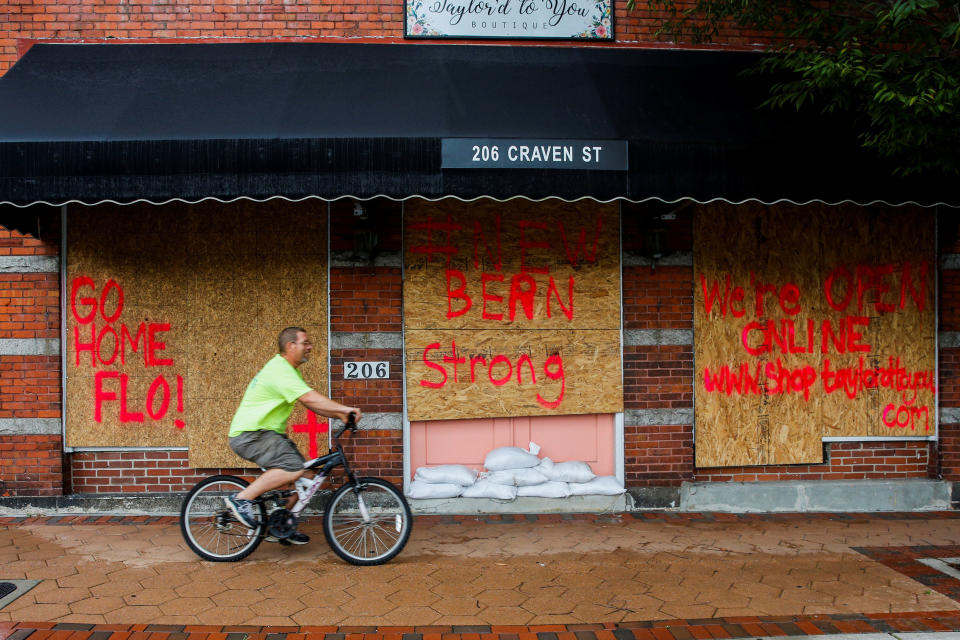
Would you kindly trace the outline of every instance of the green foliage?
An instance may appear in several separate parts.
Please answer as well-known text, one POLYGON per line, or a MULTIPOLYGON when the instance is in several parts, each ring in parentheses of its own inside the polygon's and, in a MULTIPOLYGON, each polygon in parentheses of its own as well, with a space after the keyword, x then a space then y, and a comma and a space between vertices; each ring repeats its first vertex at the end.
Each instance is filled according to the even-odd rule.
MULTIPOLYGON (((772 84, 766 107, 811 108, 854 115, 861 145, 895 162, 896 174, 960 174, 960 3, 931 0, 762 0, 692 0, 680 4, 672 0, 646 0, 647 6, 665 16, 658 32, 678 42, 708 43, 722 32, 736 29, 756 35, 757 43, 764 42, 768 54, 752 72, 773 74, 787 79, 772 84)), ((628 0, 628 9, 636 9, 637 0, 628 0)))

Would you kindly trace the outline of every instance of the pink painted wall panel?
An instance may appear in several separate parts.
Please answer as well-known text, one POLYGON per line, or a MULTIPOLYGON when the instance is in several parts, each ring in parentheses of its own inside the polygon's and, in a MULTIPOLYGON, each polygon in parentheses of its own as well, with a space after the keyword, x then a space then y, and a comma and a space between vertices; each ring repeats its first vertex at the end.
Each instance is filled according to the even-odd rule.
POLYGON ((516 446, 526 449, 531 441, 541 446, 540 457, 549 457, 556 462, 575 460, 587 462, 597 475, 613 475, 615 471, 614 449, 615 427, 613 414, 593 414, 589 415, 576 415, 411 422, 411 478, 417 467, 447 464, 461 464, 480 470, 487 453, 494 448, 504 446, 516 446))

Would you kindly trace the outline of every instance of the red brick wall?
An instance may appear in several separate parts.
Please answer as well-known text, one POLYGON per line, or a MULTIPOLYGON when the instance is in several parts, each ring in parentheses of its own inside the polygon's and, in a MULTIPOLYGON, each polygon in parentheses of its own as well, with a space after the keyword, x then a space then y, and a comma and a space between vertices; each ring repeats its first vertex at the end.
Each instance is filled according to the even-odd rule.
POLYGON ((960 425, 954 424, 939 424, 939 472, 942 478, 949 480, 960 480, 960 425))
POLYGON ((352 406, 356 406, 368 413, 385 413, 394 412, 399 413, 403 411, 402 353, 400 349, 347 349, 330 351, 330 363, 331 395, 338 401, 352 406), (344 361, 389 361, 391 379, 347 380, 343 378, 343 366, 344 361))
POLYGON ((624 427, 625 473, 625 483, 627 487, 648 486, 679 486, 684 480, 692 479, 693 447, 693 429, 687 425, 647 426, 628 426, 624 427))
MULTIPOLYGON (((624 426, 625 485, 629 487, 650 486, 678 486, 693 475, 693 425, 631 425, 629 410, 691 409, 693 405, 693 346, 688 345, 645 345, 625 346, 623 355, 624 401, 628 417, 624 426)), ((656 265, 624 266, 622 278, 624 330, 693 330, 693 275, 691 266, 656 265)), ((649 258, 654 249, 652 241, 657 236, 659 253, 674 258, 678 252, 690 254, 692 245, 692 219, 689 212, 674 214, 674 220, 663 220, 659 217, 675 207, 624 204, 621 211, 623 246, 625 251, 638 253, 649 258)))
MULTIPOLYGON (((59 313, 57 309, 59 302, 59 279, 57 273, 1 273, 0 278, 0 308, 0 336, 7 338, 59 338, 59 313)), ((5 248, 9 251, 6 255, 29 255, 23 251, 34 251, 32 247, 0 246, 0 252, 5 248)))
POLYGON ((4 227, 0 227, 0 255, 11 256, 21 256, 44 255, 55 256, 59 254, 59 244, 58 237, 54 236, 41 240, 29 235, 25 235, 15 230, 10 230, 4 227))
MULTIPOLYGON (((939 273, 938 309, 939 313, 939 332, 960 332, 960 269, 941 269, 939 273)), ((939 407, 960 408, 960 347, 945 347, 941 345, 938 354, 938 381, 939 407)), ((960 425, 940 423, 935 470, 944 480, 960 481, 960 425)), ((941 254, 960 254, 960 224, 955 217, 941 214, 939 218, 938 238, 941 254)))
MULTIPOLYGON (((331 268, 330 285, 330 312, 331 332, 400 332, 402 328, 400 268, 348 267, 331 268)), ((340 402, 359 407, 366 412, 403 412, 402 353, 400 349, 330 349, 330 366, 331 396, 340 402), (390 365, 390 380, 344 380, 343 363, 347 361, 388 361, 390 365)))
POLYGON ((693 404, 693 349, 691 345, 666 345, 662 346, 624 346, 624 400, 626 409, 649 409, 690 408, 693 404))
POLYGON ((692 268, 688 266, 660 266, 652 269, 648 265, 639 267, 624 267, 623 272, 623 316, 625 329, 691 329, 693 325, 693 283, 692 268))
POLYGON ((940 407, 960 407, 960 348, 947 348, 941 347, 939 354, 939 378, 938 390, 940 407))
POLYGON ((331 331, 350 332, 398 332, 402 330, 401 269, 392 267, 338 267, 330 269, 330 313, 331 331))
POLYGON ((403 464, 403 443, 402 430, 361 430, 343 438, 344 449, 353 470, 359 476, 378 476, 402 486, 403 464))
POLYGON ((0 357, 0 418, 61 418, 60 386, 60 356, 35 356, 7 355, 0 357))
MULTIPOLYGON (((276 40, 313 41, 340 38, 368 38, 386 41, 403 39, 403 0, 352 0, 348 2, 309 0, 292 3, 273 1, 250 3, 239 0, 183 0, 176 3, 158 3, 147 0, 132 0, 110 4, 97 0, 81 0, 67 3, 29 1, 5 5, 0 23, 0 75, 7 70, 34 40, 85 41, 188 40, 276 40)), ((633 46, 667 46, 666 39, 655 34, 659 24, 659 14, 645 9, 627 13, 625 2, 615 2, 615 31, 618 42, 633 46)), ((761 41, 761 37, 734 28, 716 37, 715 47, 748 48, 761 41)), ((543 45, 543 41, 505 41, 515 45, 543 45)), ((568 47, 580 43, 550 43, 568 47)))
POLYGON ((12 435, 0 436, 0 496, 53 496, 64 495, 64 486, 62 440, 60 434, 54 435, 12 435))
MULTIPOLYGON (((222 473, 236 475, 250 479, 255 475, 251 469, 193 469, 188 464, 188 451, 132 451, 128 452, 75 452, 71 457, 72 492, 80 494, 157 493, 187 492, 194 484, 211 475, 222 473)), ((353 467, 358 474, 380 476, 399 484, 402 476, 402 436, 400 431, 358 431, 352 438, 344 437, 345 449, 353 467)), ((59 448, 59 436, 54 443, 59 448)), ((5 444, 0 444, 1 452, 5 444)), ((21 492, 17 495, 29 495, 21 492)))
POLYGON ((251 470, 227 469, 192 469, 188 466, 188 451, 131 451, 127 452, 76 452, 71 455, 72 488, 74 493, 137 493, 152 492, 159 493, 187 491, 197 482, 206 477, 218 473, 225 473, 250 477, 251 470))
MULTIPOLYGON (((59 278, 57 273, 1 273, 0 278, 0 339, 59 339, 59 278)), ((31 355, 0 355, 0 419, 57 419, 61 417, 61 377, 59 356, 31 355)), ((0 495, 39 496, 63 495, 63 455, 60 435, 25 435, 0 435, 0 495)), ((0 226, 0 256, 56 256, 59 250, 56 239, 49 243, 0 226)))
MULTIPOLYGON (((351 266, 331 268, 330 317, 331 331, 349 333, 387 332, 399 335, 403 328, 402 307, 402 273, 400 267, 351 266)), ((330 358, 331 395, 336 400, 360 407, 367 413, 403 413, 403 354, 400 348, 331 349, 330 358), (390 378, 385 380, 344 380, 343 367, 346 361, 386 361, 390 363, 390 378)), ((402 244, 402 203, 384 199, 361 202, 364 218, 354 215, 354 202, 347 200, 339 201, 331 204, 331 249, 343 255, 353 253, 357 233, 372 233, 376 238, 376 249, 373 258, 391 253, 399 263, 402 244)), ((400 484, 402 480, 402 430, 362 430, 345 439, 347 453, 358 474, 381 476, 400 484)))
POLYGON ((780 465, 697 469, 694 479, 698 481, 725 482, 731 481, 738 482, 798 480, 846 480, 928 478, 929 450, 928 443, 923 441, 903 442, 858 442, 828 443, 825 464, 795 465, 780 465))

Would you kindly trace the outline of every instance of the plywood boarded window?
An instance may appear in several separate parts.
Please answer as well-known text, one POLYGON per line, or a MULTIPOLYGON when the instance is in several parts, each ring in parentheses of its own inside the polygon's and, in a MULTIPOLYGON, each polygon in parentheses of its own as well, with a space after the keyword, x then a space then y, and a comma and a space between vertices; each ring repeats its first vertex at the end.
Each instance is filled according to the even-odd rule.
MULTIPOLYGON (((277 335, 284 326, 299 325, 309 330, 314 346, 312 360, 300 368, 308 384, 321 391, 327 390, 327 327, 326 203, 230 203, 229 204, 100 206, 70 208, 67 244, 67 392, 66 445, 78 447, 189 447, 192 467, 248 466, 230 451, 226 442, 229 423, 249 380, 277 350, 277 335)), ((305 453, 314 441, 325 451, 326 437, 313 435, 303 407, 298 407, 291 419, 301 433, 292 434, 305 453)))
POLYGON ((823 436, 879 436, 885 438, 934 436, 936 421, 936 374, 935 242, 933 213, 923 210, 816 206, 708 205, 697 209, 694 226, 696 462, 699 467, 821 462, 823 436))
POLYGON ((404 205, 405 258, 404 308, 408 413, 411 420, 425 420, 619 412, 623 408, 620 345, 620 292, 619 225, 617 205, 590 203, 475 202, 446 201, 435 203, 412 199, 404 205))

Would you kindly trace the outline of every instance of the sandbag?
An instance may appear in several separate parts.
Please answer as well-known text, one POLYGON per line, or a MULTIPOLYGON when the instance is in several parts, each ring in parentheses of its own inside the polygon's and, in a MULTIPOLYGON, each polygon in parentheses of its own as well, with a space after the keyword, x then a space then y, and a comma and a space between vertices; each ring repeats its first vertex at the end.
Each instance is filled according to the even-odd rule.
POLYGON ((534 468, 542 474, 549 480, 553 479, 552 478, 554 463, 551 458, 547 457, 543 457, 537 467, 534 468))
POLYGON ((569 488, 572 495, 618 495, 625 492, 625 488, 615 476, 599 476, 588 482, 580 483, 570 483, 569 488))
POLYGON ((550 480, 571 483, 583 483, 588 482, 596 477, 587 463, 579 461, 573 461, 557 463, 553 463, 549 458, 545 458, 536 469, 550 480))
POLYGON ((484 466, 489 471, 497 471, 507 469, 513 469, 528 468, 537 466, 540 462, 539 458, 535 455, 518 447, 499 447, 489 452, 485 459, 484 466))
POLYGON ((564 498, 570 496, 570 489, 568 483, 555 481, 548 481, 541 484, 517 487, 517 497, 564 498))
POLYGON ((410 483, 407 493, 407 496, 412 499, 426 499, 451 498, 459 496, 463 491, 463 487, 457 484, 449 483, 431 483, 415 480, 410 483))
POLYGON ((463 465, 455 465, 451 464, 432 467, 418 467, 415 473, 415 481, 421 481, 436 484, 445 484, 443 483, 456 484, 462 486, 471 486, 476 480, 478 472, 463 465))
POLYGON ((520 487, 541 484, 548 481, 548 478, 538 471, 537 468, 531 467, 520 469, 507 469, 490 472, 485 478, 492 483, 508 485, 520 487))
POLYGON ((462 490, 462 497, 473 498, 488 498, 504 500, 515 500, 517 493, 517 488, 514 486, 493 483, 485 479, 480 479, 473 485, 462 490))

